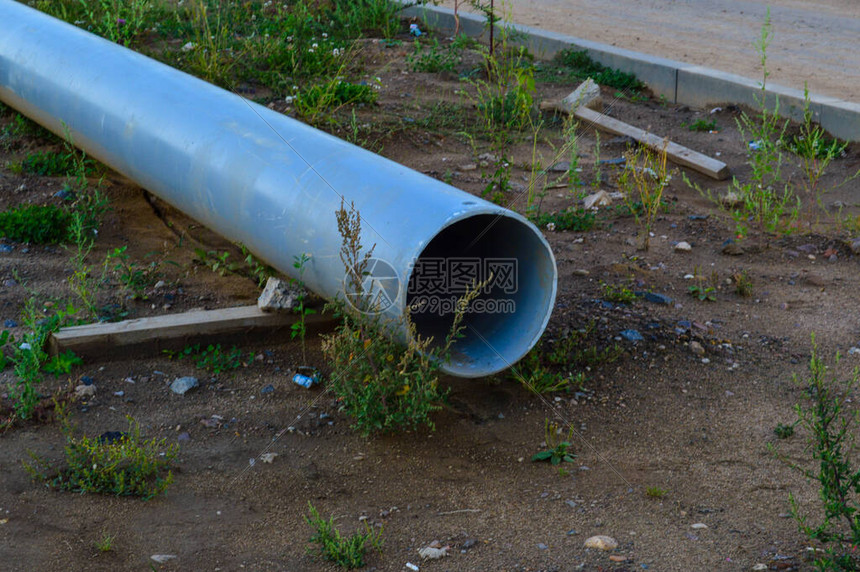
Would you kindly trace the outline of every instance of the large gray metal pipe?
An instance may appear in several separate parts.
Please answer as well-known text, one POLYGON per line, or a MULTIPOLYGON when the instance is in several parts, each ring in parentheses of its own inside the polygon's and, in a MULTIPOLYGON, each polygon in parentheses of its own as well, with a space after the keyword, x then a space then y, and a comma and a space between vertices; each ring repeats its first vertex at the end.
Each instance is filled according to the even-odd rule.
MULTIPOLYGON (((555 299, 557 274, 553 254, 541 233, 522 216, 477 198, 188 75, 11 0, 0 0, 0 99, 60 136, 67 128, 77 146, 228 239, 241 242, 278 270, 294 276, 293 256, 311 253, 303 278, 308 287, 328 299, 344 294, 344 268, 339 256, 341 241, 334 219, 342 199, 354 203, 363 220, 362 243, 376 246, 371 276, 366 280, 384 318, 400 323, 406 308, 411 306, 418 333, 442 339, 452 320, 451 302, 469 279, 493 276, 493 284, 466 316, 464 337, 457 342, 446 371, 457 376, 477 377, 503 370, 523 356, 537 342, 549 319, 555 299)), ((393 334, 403 340, 409 335, 401 325, 393 334)))

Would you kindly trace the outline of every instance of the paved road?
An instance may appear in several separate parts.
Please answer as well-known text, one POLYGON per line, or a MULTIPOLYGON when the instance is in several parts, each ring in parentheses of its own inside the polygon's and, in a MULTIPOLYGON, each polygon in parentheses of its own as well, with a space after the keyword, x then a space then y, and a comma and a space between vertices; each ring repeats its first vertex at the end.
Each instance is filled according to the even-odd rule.
MULTIPOLYGON (((758 80, 762 76, 760 62, 752 43, 760 36, 768 4, 771 8, 773 40, 768 50, 769 81, 801 90, 807 81, 811 92, 860 103, 860 0, 666 0, 506 0, 512 21, 662 57, 713 68, 758 80)), ((453 0, 444 0, 444 6, 453 7, 453 0)))

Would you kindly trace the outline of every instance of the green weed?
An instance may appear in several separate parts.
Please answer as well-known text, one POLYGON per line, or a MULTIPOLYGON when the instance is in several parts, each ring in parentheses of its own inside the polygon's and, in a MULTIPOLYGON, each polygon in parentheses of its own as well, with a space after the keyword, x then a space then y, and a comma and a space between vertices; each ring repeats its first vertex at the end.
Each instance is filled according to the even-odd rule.
MULTIPOLYGON (((841 381, 833 373, 828 380, 828 368, 818 354, 818 350, 813 333, 808 379, 805 384, 808 402, 794 406, 798 421, 788 427, 798 426, 808 434, 807 452, 811 452, 814 470, 784 458, 786 463, 818 486, 822 517, 813 525, 808 514, 802 514, 799 502, 793 495, 789 495, 791 511, 801 531, 811 540, 819 541, 825 549, 816 553, 815 567, 820 570, 859 570, 860 562, 856 548, 860 542, 860 500, 860 470, 852 464, 857 450, 853 429, 859 413, 850 401, 860 373, 856 367, 849 378, 841 381)), ((838 367, 841 358, 837 353, 834 368, 838 367)), ((771 445, 770 450, 776 454, 776 449, 771 445)))
POLYGON ((608 301, 621 304, 630 304, 634 302, 637 297, 634 291, 626 285, 615 285, 608 283, 602 283, 603 294, 603 298, 608 301))
POLYGON ((646 488, 645 493, 647 497, 655 499, 663 499, 669 492, 668 490, 655 486, 650 486, 646 488))
POLYGON ((179 451, 177 444, 167 444, 166 439, 142 440, 138 423, 128 415, 129 430, 117 438, 101 437, 97 438, 75 437, 66 418, 63 429, 66 439, 64 463, 59 467, 35 454, 29 453, 33 462, 24 464, 26 470, 35 479, 54 489, 82 493, 97 493, 121 496, 136 496, 148 500, 164 492, 173 481, 171 466, 179 451))
POLYGON ((69 237, 69 227, 71 220, 71 216, 68 211, 54 205, 27 205, 13 208, 0 213, 0 235, 14 241, 35 244, 55 244, 67 241, 69 237))
POLYGON ((310 255, 304 253, 299 256, 294 256, 293 266, 297 271, 299 276, 295 281, 299 292, 296 298, 297 304, 295 308, 296 313, 299 314, 299 321, 295 322, 291 325, 291 339, 299 337, 302 349, 302 357, 303 363, 307 363, 306 356, 306 346, 305 342, 306 334, 306 317, 317 312, 314 309, 306 307, 305 303, 307 294, 304 285, 303 278, 306 267, 306 263, 311 259, 310 255))
POLYGON ((447 392, 440 389, 438 384, 439 368, 448 358, 450 348, 460 334, 465 311, 479 291, 478 286, 461 299, 448 334, 440 343, 418 335, 408 315, 404 318, 408 342, 405 347, 391 340, 384 333, 397 325, 383 322, 374 307, 370 307, 363 287, 373 249, 365 250, 360 242, 361 226, 360 214, 351 205, 348 211, 342 204, 336 216, 339 231, 342 237, 341 259, 345 267, 352 312, 341 299, 330 305, 343 320, 334 333, 323 337, 322 349, 334 372, 329 386, 344 410, 353 420, 353 427, 364 435, 416 429, 422 425, 434 428, 430 415, 440 409, 447 392))
POLYGON ((305 521, 315 531, 309 541, 316 545, 310 552, 317 554, 324 559, 344 568, 349 569, 361 568, 365 565, 364 560, 368 547, 372 548, 381 553, 383 542, 381 529, 375 532, 365 521, 365 532, 357 532, 347 537, 343 536, 335 526, 333 516, 327 520, 322 518, 316 508, 309 502, 310 516, 305 516, 305 521))
POLYGON ((102 553, 111 552, 114 548, 114 543, 116 539, 116 534, 111 535, 105 530, 103 530, 99 539, 94 542, 94 546, 96 550, 102 553))
POLYGON ((546 66, 540 77, 546 81, 559 81, 568 83, 572 80, 583 80, 591 77, 596 83, 610 87, 631 92, 641 91, 646 86, 633 74, 624 72, 604 66, 594 61, 585 50, 576 50, 571 48, 561 52, 555 57, 553 66, 546 66))
POLYGON ((545 228, 552 231, 563 231, 567 230, 579 232, 584 232, 592 229, 596 223, 596 215, 592 212, 579 207, 569 207, 568 209, 554 213, 535 213, 531 218, 534 223, 541 228, 545 228))
POLYGON ((795 431, 795 427, 796 423, 790 424, 785 424, 779 423, 774 429, 774 433, 778 439, 786 439, 794 435, 795 431))
POLYGON ((531 461, 548 461, 554 466, 560 465, 563 462, 571 463, 575 462, 576 455, 571 451, 572 447, 571 442, 574 428, 570 427, 565 440, 561 440, 560 436, 562 432, 560 427, 547 419, 545 419, 545 445, 547 449, 537 453, 531 457, 531 461))
POLYGON ((235 345, 228 350, 223 350, 220 344, 210 344, 203 348, 200 344, 186 346, 180 351, 162 350, 170 359, 178 359, 191 358, 197 368, 206 370, 215 375, 240 368, 253 361, 255 355, 251 353, 246 357, 235 345))
POLYGON ((436 73, 444 71, 454 71, 462 59, 463 42, 455 42, 443 48, 434 36, 424 41, 416 39, 413 45, 413 52, 406 57, 406 62, 410 69, 415 72, 436 73))
POLYGON ((667 169, 667 152, 668 140, 665 139, 663 147, 658 155, 641 146, 634 151, 629 151, 626 155, 626 164, 618 182, 624 196, 625 203, 633 215, 639 229, 639 247, 646 252, 650 246, 650 237, 653 224, 663 204, 662 197, 664 191, 672 178, 667 169))
POLYGON ((716 120, 697 119, 697 120, 691 123, 681 123, 682 127, 686 127, 689 131, 698 132, 706 132, 715 131, 717 127, 716 120))

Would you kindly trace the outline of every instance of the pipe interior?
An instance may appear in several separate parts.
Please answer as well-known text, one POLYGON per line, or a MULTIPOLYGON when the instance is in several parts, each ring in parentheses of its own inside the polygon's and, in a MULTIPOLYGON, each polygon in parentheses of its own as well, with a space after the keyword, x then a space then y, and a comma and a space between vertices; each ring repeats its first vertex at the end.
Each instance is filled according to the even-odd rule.
POLYGON ((418 334, 434 337, 434 345, 441 345, 450 331, 455 315, 455 303, 463 294, 463 287, 475 276, 480 281, 488 279, 492 273, 491 283, 471 305, 463 320, 463 336, 452 345, 451 360, 443 369, 452 374, 464 377, 476 377, 491 374, 508 368, 528 352, 542 333, 551 311, 555 296, 555 266, 552 254, 547 244, 532 227, 515 218, 503 215, 488 214, 474 216, 448 226, 435 236, 418 258, 411 272, 407 296, 407 304, 418 334))

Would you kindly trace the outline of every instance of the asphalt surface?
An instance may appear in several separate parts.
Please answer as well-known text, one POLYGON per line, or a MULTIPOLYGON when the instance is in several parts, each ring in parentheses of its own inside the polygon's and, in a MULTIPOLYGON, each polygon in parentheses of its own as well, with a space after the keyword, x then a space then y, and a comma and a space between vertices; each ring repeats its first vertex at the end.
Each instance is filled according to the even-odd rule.
MULTIPOLYGON (((860 0, 631 0, 508 0, 504 2, 497 0, 496 4, 503 7, 510 21, 662 57, 730 72, 760 81, 762 77, 761 60, 753 44, 759 39, 769 5, 773 36, 767 51, 768 82, 799 89, 807 83, 812 93, 860 103, 860 0)), ((453 8, 453 0, 444 0, 443 5, 453 8)), ((465 11, 475 11, 471 7, 462 6, 465 11)))

